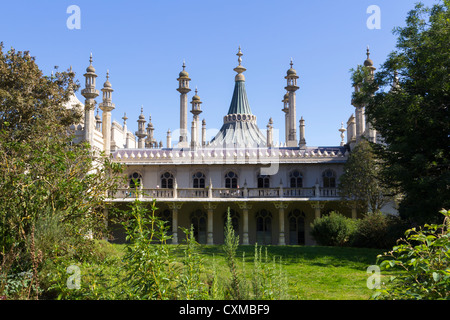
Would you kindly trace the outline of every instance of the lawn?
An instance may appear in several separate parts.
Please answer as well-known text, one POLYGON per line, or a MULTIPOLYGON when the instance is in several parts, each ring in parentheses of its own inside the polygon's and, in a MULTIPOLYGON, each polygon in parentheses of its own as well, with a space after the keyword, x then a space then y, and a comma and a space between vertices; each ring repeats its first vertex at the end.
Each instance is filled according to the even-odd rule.
MULTIPOLYGON (((365 285, 369 276, 366 271, 369 266, 375 264, 377 255, 383 252, 383 250, 354 248, 311 246, 264 246, 263 251, 262 263, 266 260, 265 253, 267 249, 267 263, 273 263, 273 256, 277 259, 277 264, 281 256, 281 266, 288 285, 287 299, 306 300, 368 300, 374 292, 365 285)), ((212 246, 200 245, 199 250, 203 260, 206 272, 212 272, 213 267, 216 268, 218 274, 227 275, 229 272, 221 246, 212 246)), ((239 246, 237 253, 238 263, 238 271, 243 273, 245 269, 249 271, 253 269, 255 246, 239 246)), ((184 256, 184 246, 180 245, 171 247, 173 255, 181 260, 184 256)), ((120 252, 125 247, 122 245, 115 245, 120 252)))

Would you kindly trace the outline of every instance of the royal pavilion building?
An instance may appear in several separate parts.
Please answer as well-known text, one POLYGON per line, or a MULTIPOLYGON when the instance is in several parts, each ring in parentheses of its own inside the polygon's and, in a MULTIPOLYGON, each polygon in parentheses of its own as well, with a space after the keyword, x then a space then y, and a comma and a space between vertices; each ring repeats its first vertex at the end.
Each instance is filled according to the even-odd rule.
MULTIPOLYGON (((115 107, 112 98, 113 91, 108 72, 102 90, 102 99, 95 114, 96 98, 101 94, 96 88, 97 73, 93 65, 92 54, 85 75, 85 88, 80 92, 85 99, 84 105, 74 96, 68 107, 81 107, 84 111, 84 121, 73 127, 78 141, 88 141, 95 150, 103 151, 115 161, 124 164, 129 182, 107 201, 115 207, 135 201, 137 195, 143 203, 156 200, 159 215, 168 222, 173 244, 179 243, 183 237, 179 227, 189 228, 192 224, 197 242, 205 244, 221 244, 224 240, 224 226, 228 209, 241 244, 282 245, 311 245, 316 244, 310 233, 310 225, 316 218, 335 210, 355 219, 361 214, 339 197, 337 188, 340 175, 352 149, 363 136, 375 142, 377 138, 376 133, 365 120, 364 106, 354 105, 355 111, 340 129, 341 141, 340 145, 329 147, 308 146, 305 135, 305 122, 303 118, 297 120, 296 105, 296 93, 299 88, 297 81, 299 77, 291 62, 285 76, 286 83, 281 112, 285 113, 284 141, 274 141, 274 130, 271 117, 261 130, 247 98, 241 48, 239 47, 234 89, 228 111, 223 110, 223 124, 216 136, 209 141, 206 140, 206 121, 199 118, 202 111, 202 102, 196 90, 189 103, 188 95, 191 91, 189 75, 184 64, 177 78, 180 98, 179 136, 172 137, 172 131, 168 131, 165 145, 154 138, 154 128, 150 117, 147 121, 142 109, 138 120, 138 130, 133 134, 127 127, 128 118, 124 114, 122 124, 112 120, 111 114, 115 107), (136 181, 140 192, 135 193, 136 181)), ((363 63, 373 73, 375 69, 367 51, 367 58, 363 63)), ((113 233, 117 242, 123 240, 123 235, 117 230, 113 233)))

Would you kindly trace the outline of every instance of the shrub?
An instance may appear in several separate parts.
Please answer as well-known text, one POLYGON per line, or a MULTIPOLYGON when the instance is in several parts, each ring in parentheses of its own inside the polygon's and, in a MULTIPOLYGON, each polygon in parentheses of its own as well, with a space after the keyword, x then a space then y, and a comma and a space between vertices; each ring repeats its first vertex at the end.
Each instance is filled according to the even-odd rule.
POLYGON ((356 229, 351 240, 351 245, 356 247, 373 248, 385 249, 393 247, 398 239, 403 235, 407 228, 406 226, 407 222, 403 221, 398 217, 393 215, 387 215, 380 212, 372 212, 364 215, 363 219, 357 220, 356 225, 356 229))
POLYGON ((314 221, 311 225, 312 228, 311 233, 313 237, 319 245, 328 246, 344 246, 348 244, 350 239, 352 235, 355 230, 356 222, 350 218, 348 218, 336 212, 331 212, 330 214, 319 218, 314 221))
POLYGON ((442 225, 438 225, 434 224, 430 225, 426 224, 418 230, 414 228, 405 231, 406 239, 402 239, 402 244, 394 247, 392 251, 379 255, 377 260, 380 264, 380 270, 402 270, 397 277, 392 277, 388 283, 379 288, 373 297, 377 299, 390 299, 415 300, 421 299, 425 300, 450 299, 450 236, 449 232, 450 222, 450 211, 442 210, 441 212, 445 217, 442 225))

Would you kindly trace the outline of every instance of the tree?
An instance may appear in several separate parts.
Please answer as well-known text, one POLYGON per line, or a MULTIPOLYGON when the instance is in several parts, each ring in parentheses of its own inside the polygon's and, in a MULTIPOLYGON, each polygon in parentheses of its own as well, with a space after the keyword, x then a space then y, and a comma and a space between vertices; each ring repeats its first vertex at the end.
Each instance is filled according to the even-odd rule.
POLYGON ((364 81, 364 75, 359 70, 361 90, 352 96, 356 103, 366 105, 366 114, 371 124, 382 136, 385 143, 377 146, 375 150, 384 161, 383 174, 390 187, 398 188, 403 197, 399 205, 399 212, 402 217, 410 217, 418 223, 431 222, 439 218, 438 214, 439 210, 450 206, 450 172, 449 168, 450 126, 449 107, 450 95, 450 21, 449 0, 444 0, 430 8, 425 8, 420 2, 408 14, 405 27, 395 29, 394 33, 398 36, 396 50, 392 52, 372 81, 364 81))
POLYGON ((380 211, 385 204, 391 200, 390 194, 393 192, 385 187, 382 179, 380 169, 381 161, 375 154, 370 143, 366 140, 362 139, 355 147, 350 155, 348 160, 344 166, 344 174, 340 177, 339 190, 340 196, 351 201, 352 205, 355 205, 360 212, 368 212, 369 210, 373 212, 380 211))
POLYGON ((117 188, 120 178, 121 167, 103 156, 94 154, 87 143, 73 144, 73 133, 68 129, 71 124, 80 123, 81 113, 74 109, 69 109, 64 105, 79 87, 73 80, 74 72, 57 72, 51 76, 44 75, 28 52, 17 52, 13 49, 3 53, 3 44, 0 44, 0 252, 0 288, 7 272, 19 272, 32 270, 33 275, 27 299, 32 291, 37 298, 39 291, 38 271, 41 264, 51 260, 52 256, 66 254, 70 251, 79 256, 85 247, 76 244, 90 232, 95 232, 104 226, 103 213, 104 199, 117 188), (59 237, 60 243, 55 243, 48 249, 46 238, 56 230, 43 227, 49 225, 49 220, 55 226, 64 230, 64 237, 59 237), (67 239, 74 239, 70 244, 67 239))
POLYGON ((400 300, 450 300, 450 256, 449 252, 450 242, 449 232, 450 222, 450 212, 444 209, 440 212, 444 217, 443 221, 439 224, 426 224, 422 227, 409 229, 405 232, 406 239, 400 239, 398 245, 393 247, 391 251, 386 252, 376 258, 381 270, 401 270, 396 277, 392 277, 387 283, 383 283, 381 288, 379 288, 373 298, 379 299, 400 300))

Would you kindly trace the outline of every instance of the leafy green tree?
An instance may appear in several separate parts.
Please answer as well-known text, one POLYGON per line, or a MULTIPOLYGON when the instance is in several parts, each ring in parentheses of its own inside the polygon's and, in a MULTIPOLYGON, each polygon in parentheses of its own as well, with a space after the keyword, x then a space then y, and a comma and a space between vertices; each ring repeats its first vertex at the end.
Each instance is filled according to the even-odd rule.
POLYGON ((355 147, 350 155, 348 160, 344 166, 344 174, 340 177, 339 190, 340 196, 351 201, 352 205, 355 205, 360 212, 366 212, 370 211, 375 212, 380 211, 385 204, 392 199, 390 196, 392 191, 386 188, 383 183, 380 168, 381 162, 373 151, 370 143, 366 140, 362 139, 355 147))
POLYGON ((97 235, 104 227, 103 206, 109 192, 114 192, 121 180, 121 166, 112 162, 106 157, 94 153, 87 143, 73 144, 73 133, 69 129, 70 125, 79 123, 81 119, 81 112, 67 108, 66 104, 79 86, 74 81, 74 72, 57 72, 51 76, 44 75, 28 52, 20 52, 13 49, 3 53, 3 43, 0 48, 0 262, 2 275, 32 270, 33 277, 26 298, 37 297, 40 292, 38 274, 41 266, 55 257, 68 254, 82 258, 89 245, 85 246, 77 245, 85 241, 86 235, 90 234, 97 235), (50 238, 58 232, 48 226, 55 226, 65 231, 64 237, 50 238), (50 239, 60 239, 52 246, 48 246, 50 239))
POLYGON ((413 228, 406 231, 406 239, 401 239, 400 243, 390 251, 378 256, 378 260, 381 270, 402 270, 396 277, 392 278, 375 293, 374 298, 379 299, 425 300, 450 299, 450 236, 449 232, 450 222, 450 211, 444 210, 440 210, 444 217, 442 224, 426 224, 421 228, 413 228))
POLYGON ((450 165, 449 161, 450 131, 450 115, 449 111, 450 91, 450 0, 443 0, 431 8, 427 8, 419 2, 408 14, 405 27, 395 29, 394 33, 398 36, 396 48, 388 57, 372 81, 365 81, 367 72, 363 67, 355 72, 353 79, 359 82, 361 90, 353 95, 355 102, 366 105, 366 115, 374 127, 384 138, 385 143, 378 146, 377 151, 385 162, 383 172, 391 187, 398 188, 403 196, 399 209, 401 216, 413 218, 419 223, 437 219, 439 210, 450 206, 450 165))

